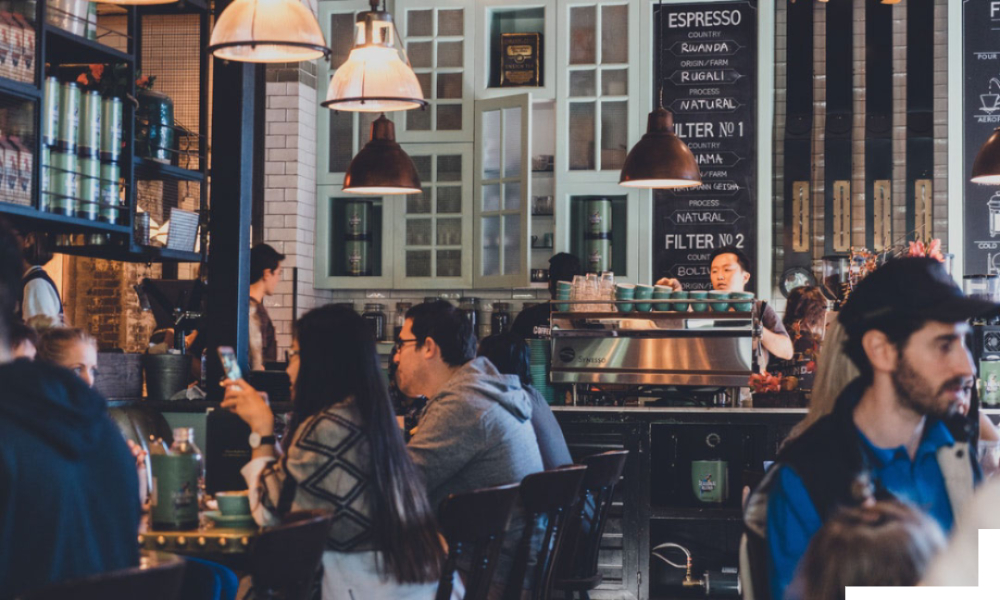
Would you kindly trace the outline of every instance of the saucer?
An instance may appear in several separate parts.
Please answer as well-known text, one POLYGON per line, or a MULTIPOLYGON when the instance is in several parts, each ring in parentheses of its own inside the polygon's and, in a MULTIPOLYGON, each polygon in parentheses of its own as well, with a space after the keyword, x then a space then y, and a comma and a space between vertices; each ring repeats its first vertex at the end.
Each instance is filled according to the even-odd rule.
POLYGON ((217 511, 207 511, 203 514, 220 527, 244 529, 256 529, 257 525, 252 515, 223 515, 217 511))

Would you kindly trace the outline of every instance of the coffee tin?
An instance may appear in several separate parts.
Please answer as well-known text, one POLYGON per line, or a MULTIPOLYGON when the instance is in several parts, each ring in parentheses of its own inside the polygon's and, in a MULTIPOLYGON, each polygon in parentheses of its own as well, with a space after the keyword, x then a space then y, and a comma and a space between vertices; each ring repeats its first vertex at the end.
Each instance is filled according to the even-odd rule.
POLYGON ((60 84, 57 78, 53 76, 48 76, 45 80, 42 132, 43 144, 47 146, 52 146, 56 145, 59 129, 60 93, 60 84))
POLYGON ((101 125, 102 111, 102 100, 99 93, 95 90, 83 92, 82 107, 79 129, 78 154, 84 158, 98 158, 101 145, 102 129, 101 125))
POLYGON ((592 273, 599 273, 611 270, 611 240, 606 238, 585 239, 586 265, 586 271, 592 273))
POLYGON ((611 201, 607 199, 596 199, 586 201, 585 205, 586 209, 587 225, 585 231, 592 234, 608 234, 611 230, 611 201))
POLYGON ((349 240, 345 242, 345 268, 348 276, 363 276, 370 275, 369 258, 369 249, 371 242, 367 240, 349 240))
POLYGON ((347 201, 345 204, 345 233, 349 236, 353 236, 364 235, 370 233, 370 226, 372 207, 372 203, 368 201, 347 201))
POLYGON ((53 150, 51 154, 52 164, 52 185, 53 191, 51 205, 51 212, 68 216, 76 216, 77 205, 76 200, 78 175, 77 170, 77 158, 74 154, 53 150))
POLYGON ((56 148, 62 152, 69 153, 76 153, 80 115, 81 93, 79 87, 73 82, 66 82, 61 84, 59 108, 59 124, 56 148))
POLYGON ((101 124, 100 157, 102 161, 117 161, 121 152, 123 119, 123 107, 121 99, 116 97, 103 98, 101 124))
POLYGON ((152 471, 153 488, 150 498, 150 509, 153 528, 159 530, 189 530, 198 528, 198 495, 199 455, 163 455, 155 454, 150 456, 152 471))
POLYGON ((39 209, 43 211, 50 211, 52 184, 51 155, 53 150, 48 146, 43 144, 41 152, 41 168, 39 177, 40 181, 41 193, 39 197, 39 209))
POLYGON ((95 158, 80 157, 78 160, 79 174, 77 178, 78 190, 77 216, 91 220, 97 220, 99 211, 100 191, 100 183, 101 163, 95 158))
POLYGON ((113 223, 117 223, 120 203, 119 187, 120 171, 119 165, 112 163, 102 163, 100 171, 100 208, 99 219, 104 222, 113 223))

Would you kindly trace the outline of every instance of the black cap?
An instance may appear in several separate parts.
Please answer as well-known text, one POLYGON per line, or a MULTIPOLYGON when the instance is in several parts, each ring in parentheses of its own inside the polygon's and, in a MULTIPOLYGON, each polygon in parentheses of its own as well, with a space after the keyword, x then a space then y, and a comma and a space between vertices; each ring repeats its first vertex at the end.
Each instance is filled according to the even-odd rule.
POLYGON ((849 296, 838 318, 850 337, 859 335, 873 328, 879 321, 888 317, 910 317, 950 323, 963 321, 997 309, 998 305, 988 301, 967 297, 947 272, 942 263, 933 258, 921 257, 905 257, 891 260, 863 279, 849 296))

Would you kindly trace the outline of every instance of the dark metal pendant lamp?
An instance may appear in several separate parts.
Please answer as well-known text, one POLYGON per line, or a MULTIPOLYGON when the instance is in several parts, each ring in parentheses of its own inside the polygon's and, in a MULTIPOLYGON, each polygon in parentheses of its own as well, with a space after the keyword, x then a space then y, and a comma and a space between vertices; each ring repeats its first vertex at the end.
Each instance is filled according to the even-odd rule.
POLYGON ((343 187, 344 192, 369 195, 393 195, 421 193, 421 183, 414 163, 395 140, 394 124, 382 114, 372 125, 371 139, 352 160, 345 175, 343 187))

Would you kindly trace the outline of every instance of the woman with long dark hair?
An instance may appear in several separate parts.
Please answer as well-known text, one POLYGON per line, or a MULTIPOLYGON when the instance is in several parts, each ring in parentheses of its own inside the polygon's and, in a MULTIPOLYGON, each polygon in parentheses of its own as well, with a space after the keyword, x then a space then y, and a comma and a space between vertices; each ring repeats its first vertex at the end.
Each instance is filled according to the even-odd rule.
POLYGON ((241 470, 250 488, 251 507, 259 524, 270 524, 291 510, 328 509, 337 514, 324 555, 323 600, 432 599, 445 553, 424 488, 409 457, 395 419, 372 334, 364 320, 350 309, 328 306, 311 311, 298 321, 287 371, 292 382, 293 418, 286 440, 291 440, 286 453, 279 457, 274 444, 273 414, 261 395, 243 380, 223 382, 227 389, 222 406, 235 412, 251 426, 252 460, 241 470))

